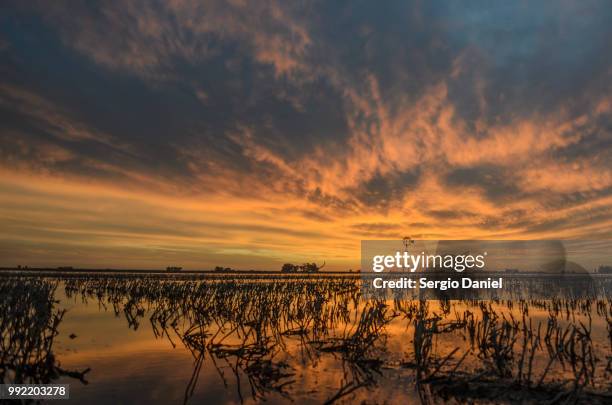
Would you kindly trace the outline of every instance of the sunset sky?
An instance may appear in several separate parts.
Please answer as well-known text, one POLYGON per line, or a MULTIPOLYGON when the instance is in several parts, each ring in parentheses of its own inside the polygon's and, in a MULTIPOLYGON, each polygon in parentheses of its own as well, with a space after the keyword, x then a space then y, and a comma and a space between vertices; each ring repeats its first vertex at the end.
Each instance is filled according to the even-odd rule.
POLYGON ((328 270, 358 268, 360 240, 410 237, 430 239, 541 239, 612 238, 612 8, 610 1, 493 2, 223 1, 3 1, 0 13, 0 265, 156 268, 177 265, 190 269, 205 269, 220 265, 244 269, 279 269, 283 262, 326 261, 328 270))

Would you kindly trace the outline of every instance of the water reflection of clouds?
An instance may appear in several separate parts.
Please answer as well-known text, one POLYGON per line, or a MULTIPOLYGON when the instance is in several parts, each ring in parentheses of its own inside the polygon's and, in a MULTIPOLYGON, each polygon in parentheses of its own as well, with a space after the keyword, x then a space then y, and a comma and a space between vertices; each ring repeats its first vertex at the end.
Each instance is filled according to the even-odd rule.
MULTIPOLYGON (((290 281, 261 277, 253 283, 227 278, 186 282, 169 278, 81 275, 65 278, 62 285, 68 296, 47 297, 57 304, 55 298, 61 298, 58 308, 68 307, 75 318, 60 324, 60 335, 55 339, 62 347, 55 353, 65 369, 92 369, 86 374, 89 384, 81 386, 74 379, 74 397, 92 401, 142 397, 149 401, 197 401, 213 397, 221 402, 252 401, 286 402, 289 398, 318 402, 341 398, 357 400, 370 398, 390 399, 394 394, 413 402, 425 383, 434 390, 445 390, 445 384, 462 384, 462 378, 477 379, 480 384, 496 383, 518 373, 520 350, 530 350, 529 363, 547 382, 552 377, 585 384, 583 376, 574 377, 569 369, 556 364, 548 370, 544 365, 560 356, 566 361, 586 368, 586 375, 597 389, 605 385, 604 362, 593 360, 592 355, 605 355, 609 302, 604 300, 462 301, 359 300, 358 278, 308 277, 290 281), (495 363, 489 363, 501 350, 504 354, 501 374, 495 363), (102 310, 101 303, 112 303, 118 314, 102 310), (484 380, 474 375, 484 369, 488 375, 484 380), (461 373, 457 376, 450 370, 460 366, 461 373), (73 341, 67 337, 70 332, 78 335, 73 341), (543 343, 533 347, 535 336, 543 343)), ((51 277, 36 287, 34 277, 0 277, 0 287, 7 297, 26 286, 30 289, 56 285, 51 277)), ((536 377, 519 374, 530 381, 536 377)), ((73 374, 65 373, 62 381, 73 374)))

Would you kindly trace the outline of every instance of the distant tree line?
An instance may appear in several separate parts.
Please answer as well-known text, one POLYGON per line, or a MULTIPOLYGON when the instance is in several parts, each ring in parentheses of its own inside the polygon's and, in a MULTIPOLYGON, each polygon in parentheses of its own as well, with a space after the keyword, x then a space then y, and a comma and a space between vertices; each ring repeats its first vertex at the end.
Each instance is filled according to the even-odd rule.
POLYGON ((315 263, 305 263, 298 265, 293 264, 289 263, 285 263, 281 268, 281 272, 286 273, 316 273, 325 266, 324 262, 322 266, 319 266, 315 263))

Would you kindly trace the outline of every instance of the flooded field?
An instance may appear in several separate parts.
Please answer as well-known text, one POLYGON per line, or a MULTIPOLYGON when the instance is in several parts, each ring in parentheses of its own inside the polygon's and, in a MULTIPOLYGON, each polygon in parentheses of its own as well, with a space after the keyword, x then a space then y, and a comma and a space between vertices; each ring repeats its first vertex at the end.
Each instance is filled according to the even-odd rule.
POLYGON ((69 382, 71 400, 81 403, 196 403, 204 401, 219 403, 286 403, 292 401, 303 403, 444 403, 448 402, 607 403, 612 402, 612 300, 453 301, 424 301, 388 298, 364 300, 361 296, 360 280, 355 277, 211 277, 186 277, 86 274, 41 277, 24 274, 0 275, 1 374, 3 382, 34 383, 69 382))

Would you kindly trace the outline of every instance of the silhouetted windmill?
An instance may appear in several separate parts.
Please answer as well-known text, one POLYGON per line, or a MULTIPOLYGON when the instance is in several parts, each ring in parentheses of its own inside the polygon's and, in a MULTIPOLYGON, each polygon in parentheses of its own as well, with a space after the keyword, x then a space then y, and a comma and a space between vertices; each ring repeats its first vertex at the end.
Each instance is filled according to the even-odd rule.
MULTIPOLYGON (((409 249, 408 251, 409 246, 414 244, 414 240, 410 237, 409 236, 405 236, 402 241, 403 247, 403 253, 409 253, 409 249)), ((402 265, 402 271, 405 272, 405 267, 406 266, 402 265)))

